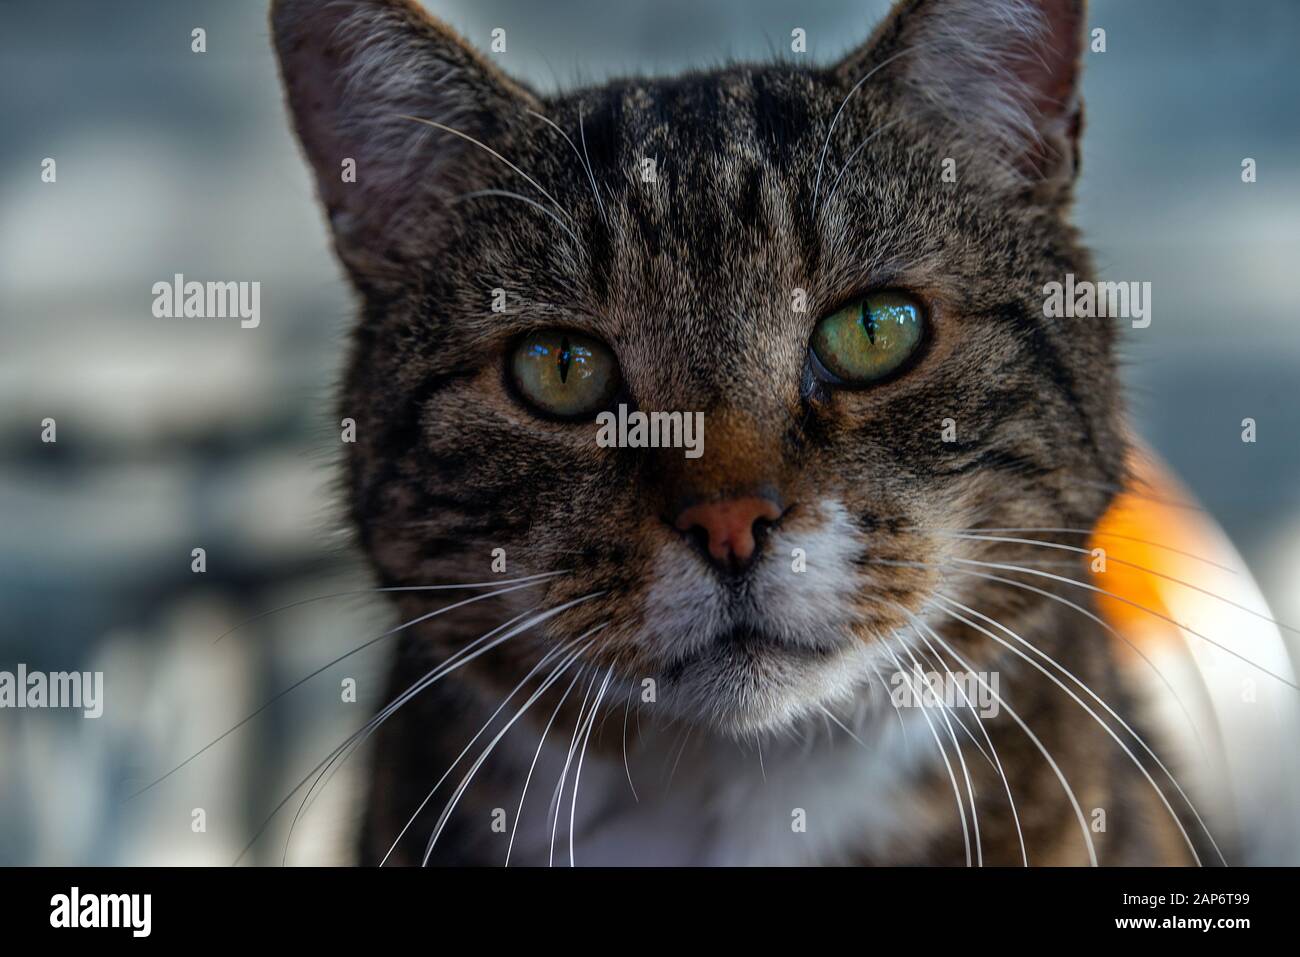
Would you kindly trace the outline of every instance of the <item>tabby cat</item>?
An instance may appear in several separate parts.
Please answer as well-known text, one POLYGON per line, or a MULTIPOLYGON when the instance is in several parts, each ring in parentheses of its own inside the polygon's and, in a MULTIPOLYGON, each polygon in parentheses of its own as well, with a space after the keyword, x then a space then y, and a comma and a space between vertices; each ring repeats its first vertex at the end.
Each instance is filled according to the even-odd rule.
POLYGON ((361 302, 340 409, 357 423, 347 462, 347 497, 360 545, 402 615, 388 707, 377 715, 359 859, 370 864, 1124 864, 1209 862, 1198 830, 1151 751, 1089 598, 1063 580, 1086 577, 1085 555, 1020 543, 1014 529, 1092 529, 1128 476, 1113 325, 1102 319, 1045 319, 1044 284, 1094 273, 1068 217, 1079 158, 1083 0, 903 0, 862 46, 829 67, 792 58, 664 78, 634 77, 546 96, 509 77, 409 0, 275 0, 271 22, 290 109, 344 266, 361 302), (617 409, 704 415, 704 454, 597 444, 597 415, 617 409), (966 696, 910 708, 898 692, 935 690, 934 677, 966 696), (448 593, 425 585, 486 582, 493 586, 448 593))

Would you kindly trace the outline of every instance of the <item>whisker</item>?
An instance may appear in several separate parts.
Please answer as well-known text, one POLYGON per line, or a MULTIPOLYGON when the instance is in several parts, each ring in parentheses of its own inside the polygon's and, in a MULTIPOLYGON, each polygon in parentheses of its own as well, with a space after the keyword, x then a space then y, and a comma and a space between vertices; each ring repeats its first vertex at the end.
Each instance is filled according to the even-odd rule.
MULTIPOLYGON (((421 866, 427 866, 437 841, 451 815, 479 769, 486 761, 500 741, 510 729, 531 707, 591 645, 593 641, 588 642, 577 648, 550 674, 485 747, 475 762, 465 775, 443 811, 428 842, 421 866)), ((550 657, 549 652, 511 693, 507 701, 539 670, 545 660, 550 657)), ((561 646, 565 651, 571 648, 578 642, 597 632, 608 623, 603 623, 573 641, 561 646)), ((484 731, 500 712, 499 708, 484 725, 484 731)))
POLYGON ((529 581, 508 588, 471 597, 417 617, 386 631, 319 667, 303 678, 277 693, 244 718, 167 772, 125 798, 131 800, 146 792, 167 779, 234 732, 238 730, 285 696, 315 677, 337 664, 384 639, 422 622, 475 602, 497 597, 533 585, 536 581, 529 581))
POLYGON ((844 723, 824 706, 818 703, 818 708, 826 718, 833 722, 839 727, 854 741, 865 749, 870 750, 866 744, 844 723))
POLYGON ((877 128, 860 143, 852 152, 843 164, 828 193, 825 202, 830 205, 835 195, 841 180, 847 170, 862 150, 879 135, 902 122, 911 119, 911 116, 902 116, 877 128))
POLYGON ((570 867, 576 867, 574 846, 575 836, 576 807, 578 799, 582 767, 596 717, 614 671, 614 665, 611 664, 607 672, 592 708, 587 724, 585 735, 577 763, 571 802, 569 839, 570 867))
POLYGON ((554 867, 554 845, 558 830, 558 820, 564 787, 567 782, 567 775, 584 722, 588 702, 598 676, 593 669, 591 679, 587 686, 575 723, 574 730, 556 790, 553 795, 548 814, 552 816, 552 831, 548 863, 548 867, 554 867))
POLYGON ((508 867, 511 854, 529 785, 534 771, 547 737, 552 726, 572 690, 581 678, 585 669, 581 667, 574 675, 568 686, 555 707, 540 737, 539 742, 524 782, 518 807, 509 842, 504 866, 508 867))
MULTIPOLYGON (((970 836, 965 811, 965 806, 955 774, 945 748, 924 707, 918 709, 933 737, 947 771, 957 805, 962 831, 965 852, 966 866, 970 867, 972 863, 970 836)), ((907 674, 902 663, 889 647, 887 641, 881 641, 880 646, 889 656, 900 673, 907 674)))
POLYGON ((679 764, 689 743, 694 730, 694 727, 688 727, 682 737, 682 741, 668 776, 665 786, 665 792, 670 788, 679 764))
MULTIPOLYGON (((966 737, 985 759, 990 767, 994 766, 993 758, 975 736, 961 716, 956 701, 951 707, 944 701, 943 706, 956 726, 963 731, 966 737)), ((927 655, 917 649, 916 654, 922 661, 937 671, 941 670, 955 680, 955 675, 939 655, 930 647, 931 654, 927 655)), ((953 685, 961 695, 965 703, 974 714, 975 709, 960 687, 959 683, 953 685)), ((911 629, 918 639, 926 643, 924 637, 915 628, 911 629)), ((982 724, 976 715, 976 725, 982 728, 982 724)))
POLYGON ((579 103, 580 134, 583 142, 583 150, 581 154, 570 137, 562 128, 549 118, 529 108, 526 112, 546 123, 563 137, 573 151, 589 180, 599 213, 604 224, 608 227, 608 221, 596 182, 589 158, 586 153, 585 135, 583 131, 582 108, 579 103))
POLYGON ((1153 540, 1116 533, 1098 531, 1094 529, 1059 527, 993 527, 951 528, 916 526, 898 528, 901 532, 966 533, 1039 533, 1072 534, 1100 538, 1110 538, 1128 541, 1153 547, 1203 563, 1232 574, 1238 574, 1238 570, 1230 566, 1153 540))
POLYGON ((625 711, 622 733, 622 750, 625 772, 635 803, 639 803, 639 798, 633 783, 628 759, 627 744, 627 736, 628 720, 631 702, 635 694, 635 685, 629 691, 625 711))
POLYGON ((552 203, 559 212, 572 223, 572 218, 555 198, 537 182, 520 168, 493 149, 475 138, 454 128, 435 121, 409 115, 400 115, 399 118, 423 124, 438 129, 456 136, 480 148, 508 167, 521 177, 552 203))
POLYGON ((1090 866, 1097 867, 1096 853, 1087 822, 1073 790, 1064 774, 1050 752, 1019 715, 984 679, 972 666, 945 641, 935 631, 931 630, 932 636, 954 659, 983 686, 1015 722, 1044 757, 1062 787, 1075 814, 1088 855, 1090 866))
MULTIPOLYGON (((384 865, 407 830, 423 810, 428 801, 468 752, 478 738, 483 735, 505 708, 508 703, 537 673, 546 668, 553 657, 572 652, 547 678, 553 677, 564 669, 580 654, 582 649, 573 650, 579 639, 555 647, 547 651, 503 699, 501 703, 486 720, 438 780, 399 834, 381 862, 380 867, 384 865)), ((500 737, 499 735, 487 747, 462 780, 436 823, 422 861, 422 866, 427 866, 436 840, 451 812, 472 776, 500 737)), ((537 697, 550 686, 545 679, 534 694, 506 726, 507 730, 537 697)))
MULTIPOLYGON (((1187 625, 1125 597, 1101 588, 1066 577, 1021 566, 959 558, 954 557, 951 561, 1045 577, 1104 595, 1145 612, 1191 634, 1257 670, 1300 692, 1300 685, 1258 664, 1187 625)), ((910 562, 879 559, 866 559, 870 563, 908 567, 945 567, 932 563, 910 562)))
POLYGON ((478 582, 417 586, 394 586, 346 590, 302 599, 256 614, 241 621, 213 640, 211 644, 217 644, 226 637, 252 623, 276 613, 312 603, 334 598, 392 592, 451 590, 480 587, 495 587, 515 583, 535 581, 567 574, 568 569, 513 579, 500 579, 488 582, 478 582))
MULTIPOLYGON (((1300 634, 1300 630, 1275 620, 1267 615, 1219 595, 1207 589, 1184 580, 1107 554, 1108 562, 1131 568, 1191 589, 1274 625, 1284 630, 1300 634)), ((956 534, 952 537, 971 540, 1033 545, 1087 555, 1092 554, 1090 549, 1058 543, 1027 539, 997 536, 962 534, 956 534)))
POLYGON ((310 806, 318 790, 323 791, 335 774, 391 716, 423 690, 433 684, 451 669, 460 665, 458 659, 478 645, 537 611, 535 606, 479 637, 441 664, 432 669, 374 715, 360 728, 352 734, 326 758, 326 762, 307 791, 291 823, 286 839, 282 865, 286 861, 290 842, 298 821, 310 806))
POLYGON ((1170 694, 1183 713, 1203 755, 1208 753, 1195 722, 1185 703, 1165 674, 1140 647, 1103 619, 1082 606, 1061 596, 1027 583, 983 572, 961 569, 947 569, 946 573, 976 577, 1005 584, 1034 593, 1069 607, 1094 622, 1127 646, 1130 650, 1144 661, 1170 694))
POLYGON ((849 101, 868 80, 882 69, 901 57, 924 48, 930 45, 923 42, 914 44, 900 52, 889 57, 874 67, 858 80, 849 91, 834 115, 828 128, 819 159, 812 205, 812 218, 815 222, 819 208, 820 184, 826 157, 835 127, 849 101))
POLYGON ((541 204, 514 191, 498 189, 482 189, 459 195, 453 199, 452 203, 459 203, 463 201, 486 197, 510 198, 515 199, 529 205, 550 218, 567 233, 577 246, 582 246, 581 242, 571 228, 557 217, 554 213, 541 204))
MULTIPOLYGON (((576 605, 604 594, 604 592, 596 592, 572 600, 538 615, 520 625, 516 626, 507 633, 463 660, 457 663, 458 667, 520 633, 555 616, 576 605)), ((434 786, 401 830, 381 861, 380 866, 385 864, 406 832, 412 825, 442 783, 486 729, 487 724, 469 742, 434 786)), ((509 699, 508 696, 489 720, 489 724, 505 706, 509 699)))
MULTIPOLYGON (((941 692, 936 692, 932 682, 922 669, 913 651, 907 645, 902 645, 917 672, 921 676, 939 704, 939 714, 944 723, 955 750, 966 787, 970 808, 976 855, 976 865, 983 867, 982 848, 978 820, 977 806, 975 792, 960 743, 952 727, 947 708, 941 692)), ((969 847, 967 865, 970 866, 969 847)))
MULTIPOLYGON (((1195 807, 1177 781, 1143 739, 1086 684, 1052 657, 1036 647, 1007 626, 945 595, 936 593, 937 598, 999 628, 1033 651, 1071 679, 1092 698, 1133 737, 1172 782, 1197 819, 1225 866, 1226 862, 1195 807)), ((1162 790, 1139 760, 1117 734, 1081 699, 1057 678, 1027 655, 981 626, 948 609, 940 609, 950 616, 979 631, 1032 665, 1074 700, 1115 741, 1153 788, 1178 828, 1198 866, 1202 863, 1193 843, 1162 790)))
MULTIPOLYGON (((500 631, 502 626, 497 627, 459 651, 419 682, 411 690, 421 690, 484 653, 552 615, 561 612, 566 606, 560 606, 513 630, 470 654, 466 654, 471 648, 500 631)), ((236 865, 252 847, 273 819, 302 787, 324 768, 359 734, 366 730, 375 719, 372 718, 315 766, 300 780, 266 817, 235 860, 236 865)), ((575 600, 572 604, 583 601, 602 593, 598 593, 575 600)), ((515 621, 524 616, 520 615, 511 621, 515 621)))
MULTIPOLYGON (((1008 798, 1022 856, 1023 866, 1028 867, 1027 851, 1017 809, 1011 787, 999 758, 997 750, 987 729, 977 716, 975 724, 982 732, 992 754, 994 765, 1001 779, 1008 798)), ((899 605, 913 622, 913 630, 942 664, 942 658, 931 643, 917 628, 918 625, 928 631, 929 627, 924 621, 899 605)), ((958 682, 956 687, 971 710, 975 713, 975 706, 958 682)), ((951 669, 947 672, 952 675, 951 669)))
POLYGON ((896 714, 904 739, 905 744, 910 750, 910 744, 905 723, 903 720, 902 712, 897 703, 893 700, 893 696, 887 682, 873 661, 871 667, 875 675, 880 682, 884 690, 886 699, 892 706, 896 714))
POLYGON ((605 208, 594 175, 594 171, 589 157, 585 135, 585 127, 582 107, 580 102, 579 107, 579 128, 583 154, 601 212, 603 220, 608 228, 608 219, 605 213, 605 208))

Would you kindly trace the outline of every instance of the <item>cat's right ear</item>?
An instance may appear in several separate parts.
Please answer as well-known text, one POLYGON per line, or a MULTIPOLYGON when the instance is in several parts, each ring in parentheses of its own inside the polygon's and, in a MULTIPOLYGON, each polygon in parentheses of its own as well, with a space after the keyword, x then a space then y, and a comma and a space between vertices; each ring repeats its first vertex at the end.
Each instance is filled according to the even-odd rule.
POLYGON ((1086 22, 1084 0, 900 0, 869 41, 842 61, 836 69, 846 84, 869 82, 893 100, 901 120, 944 132, 955 150, 993 164, 994 180, 1015 189, 1027 188, 1040 200, 1056 201, 1066 197, 1077 173, 1082 114, 1079 86, 1086 22))
POLYGON ((490 142, 527 108, 538 108, 533 94, 504 75, 444 25, 407 0, 274 0, 271 10, 271 31, 295 128, 315 176, 340 257, 362 291, 401 283, 438 245, 437 227, 449 199, 472 188, 491 155, 470 140, 490 142), (455 128, 460 136, 429 124, 455 128))

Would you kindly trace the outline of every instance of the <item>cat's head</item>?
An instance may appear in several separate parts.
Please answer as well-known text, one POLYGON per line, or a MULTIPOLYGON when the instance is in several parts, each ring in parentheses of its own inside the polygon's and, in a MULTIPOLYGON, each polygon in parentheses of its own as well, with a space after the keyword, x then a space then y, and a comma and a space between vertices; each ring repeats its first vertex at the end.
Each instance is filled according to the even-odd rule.
POLYGON ((1026 596, 973 574, 986 545, 953 533, 972 528, 1089 528, 1105 507, 1123 460, 1110 328, 1103 319, 1044 319, 1044 284, 1091 272, 1066 218, 1077 165, 1083 9, 1079 0, 912 0, 897 7, 864 45, 835 65, 745 65, 663 79, 629 79, 547 97, 527 89, 406 0, 277 0, 272 22, 291 108, 345 267, 364 301, 341 408, 357 425, 348 486, 361 539, 386 585, 487 579, 494 549, 504 549, 508 579, 560 570, 568 573, 512 593, 522 606, 571 606, 468 667, 511 684, 546 651, 565 647, 628 693, 652 677, 665 712, 742 732, 781 726, 873 680, 882 636, 903 634, 930 611, 935 592, 1009 613, 1026 596), (596 414, 622 405, 630 411, 703 413, 704 451, 600 445, 596 414))

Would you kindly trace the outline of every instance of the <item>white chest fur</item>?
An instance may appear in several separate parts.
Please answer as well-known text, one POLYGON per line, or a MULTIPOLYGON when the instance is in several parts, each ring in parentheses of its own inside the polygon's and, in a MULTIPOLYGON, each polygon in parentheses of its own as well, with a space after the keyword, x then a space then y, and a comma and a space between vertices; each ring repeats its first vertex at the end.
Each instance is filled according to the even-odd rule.
POLYGON ((629 758, 626 770, 620 756, 587 757, 582 769, 575 809, 573 802, 574 761, 559 806, 558 825, 553 816, 553 798, 567 752, 567 740, 546 748, 536 767, 510 863, 570 865, 569 820, 574 819, 573 859, 579 866, 770 865, 833 864, 878 857, 920 841, 929 827, 920 819, 912 794, 917 769, 938 758, 934 742, 918 710, 877 717, 854 739, 834 724, 809 730, 808 739, 767 742, 762 748, 717 738, 684 741, 674 733, 657 732, 658 743, 638 742, 635 726, 629 729, 629 758))

